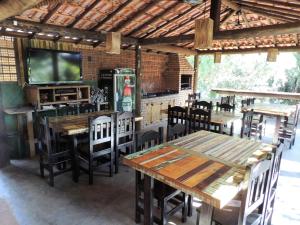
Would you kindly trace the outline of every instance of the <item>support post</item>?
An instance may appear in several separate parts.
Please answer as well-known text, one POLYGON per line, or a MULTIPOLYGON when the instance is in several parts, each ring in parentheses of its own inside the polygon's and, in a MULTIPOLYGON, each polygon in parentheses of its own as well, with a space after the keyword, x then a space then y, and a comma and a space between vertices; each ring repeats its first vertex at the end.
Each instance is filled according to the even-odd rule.
POLYGON ((194 56, 194 72, 193 87, 193 92, 196 93, 198 89, 198 78, 199 68, 200 58, 198 54, 194 56))
MULTIPOLYGON (((141 86, 141 51, 141 47, 140 45, 136 45, 135 50, 135 63, 136 81, 136 116, 141 116, 141 101, 142 97, 141 86)), ((136 129, 137 131, 141 129, 141 122, 140 120, 137 124, 136 129)))
POLYGON ((215 52, 214 55, 214 63, 221 63, 221 59, 222 53, 220 52, 215 52))
POLYGON ((268 62, 276 62, 278 54, 279 54, 279 52, 277 48, 270 48, 269 50, 268 48, 267 61, 268 62))
POLYGON ((211 0, 210 14, 210 18, 214 21, 213 29, 214 33, 219 31, 220 27, 220 23, 221 7, 221 0, 211 0))

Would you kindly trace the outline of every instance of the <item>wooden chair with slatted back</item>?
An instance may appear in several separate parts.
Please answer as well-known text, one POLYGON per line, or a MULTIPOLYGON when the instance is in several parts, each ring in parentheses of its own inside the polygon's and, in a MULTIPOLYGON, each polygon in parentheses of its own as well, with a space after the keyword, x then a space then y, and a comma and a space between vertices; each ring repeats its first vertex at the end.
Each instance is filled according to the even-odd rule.
POLYGON ((190 121, 189 126, 189 131, 190 133, 202 130, 206 130, 208 131, 210 130, 211 120, 211 110, 195 109, 193 110, 191 110, 189 116, 190 121))
POLYGON ((95 118, 89 118, 89 143, 81 143, 78 147, 80 169, 85 172, 89 174, 89 184, 93 184, 93 178, 94 172, 97 168, 105 165, 109 165, 109 174, 112 178, 113 174, 114 160, 114 119, 112 114, 111 117, 106 116, 102 116, 95 118))
POLYGON ((89 104, 91 103, 87 104, 83 104, 79 105, 79 112, 82 113, 87 113, 96 112, 97 110, 97 105, 93 104, 89 104))
POLYGON ((188 108, 184 108, 179 106, 174 106, 172 108, 169 104, 168 109, 168 125, 182 124, 186 124, 187 122, 188 112, 188 108))
POLYGON ((175 140, 176 139, 180 137, 182 137, 186 135, 187 135, 187 125, 185 124, 176 124, 173 126, 169 125, 167 128, 167 141, 175 140))
MULTIPOLYGON (((233 200, 228 204, 221 209, 215 208, 213 214, 213 220, 216 224, 221 225, 258 225, 263 224, 264 214, 266 206, 267 200, 267 195, 271 176, 271 172, 272 160, 267 159, 257 163, 257 164, 248 169, 248 184, 246 189, 242 190, 235 200, 233 200)), ((197 209, 198 216, 197 217, 197 225, 200 221, 200 209, 197 209)))
POLYGON ((245 136, 249 138, 251 137, 252 127, 253 114, 254 116, 253 108, 251 111, 247 111, 243 112, 242 124, 241 129, 240 137, 243 138, 245 136))
POLYGON ((119 113, 116 115, 116 119, 115 123, 116 127, 116 132, 115 159, 115 172, 118 173, 119 161, 119 157, 120 153, 125 154, 130 154, 134 152, 135 152, 135 117, 134 113, 130 112, 122 112, 124 113, 119 113))
POLYGON ((72 152, 70 147, 65 143, 59 143, 60 148, 58 148, 55 132, 54 130, 50 130, 47 117, 38 117, 39 124, 38 137, 38 148, 40 159, 40 171, 41 177, 44 177, 44 172, 46 169, 49 173, 49 185, 54 187, 54 177, 69 171, 73 170, 73 165, 68 162, 72 162, 72 152), (66 165, 58 170, 56 169, 57 165, 60 165, 62 164, 66 165))
MULTIPOLYGON (((188 200, 188 196, 180 191, 173 188, 159 181, 155 180, 154 183, 154 196, 157 201, 156 211, 159 211, 159 215, 154 215, 154 220, 157 224, 166 225, 170 217, 175 213, 181 210, 182 212, 182 221, 185 222, 187 217, 187 212, 188 208, 187 205, 188 200)), ((163 143, 163 127, 159 127, 159 132, 151 130, 143 133, 137 134, 136 141, 137 139, 137 150, 143 150, 154 146, 163 143)), ((143 200, 143 178, 141 172, 136 171, 136 215, 135 217, 136 223, 140 223, 143 212, 143 208, 142 204, 143 200)))
POLYGON ((192 107, 197 109, 212 110, 213 107, 212 102, 202 101, 195 101, 192 107))
POLYGON ((57 115, 60 116, 74 115, 78 114, 78 111, 77 106, 65 106, 63 107, 58 107, 57 110, 57 115))
POLYGON ((283 151, 283 144, 281 143, 280 142, 277 146, 276 150, 273 157, 274 157, 271 171, 271 175, 269 189, 267 200, 267 203, 265 208, 264 219, 264 225, 270 225, 271 223, 273 213, 276 194, 277 184, 279 176, 280 170, 281 162, 283 151))
POLYGON ((227 103, 220 103, 222 104, 217 103, 216 109, 218 110, 216 111, 222 111, 233 112, 235 109, 235 105, 231 105, 227 103))

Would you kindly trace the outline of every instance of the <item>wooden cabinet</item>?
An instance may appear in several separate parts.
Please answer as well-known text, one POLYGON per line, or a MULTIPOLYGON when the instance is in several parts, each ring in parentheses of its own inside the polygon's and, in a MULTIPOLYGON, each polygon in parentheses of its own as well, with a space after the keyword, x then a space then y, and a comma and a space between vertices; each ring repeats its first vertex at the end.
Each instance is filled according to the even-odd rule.
POLYGON ((60 104, 69 104, 86 103, 90 103, 90 86, 86 85, 70 85, 66 86, 27 86, 25 89, 27 101, 31 104, 41 110, 43 106, 55 105, 60 104))

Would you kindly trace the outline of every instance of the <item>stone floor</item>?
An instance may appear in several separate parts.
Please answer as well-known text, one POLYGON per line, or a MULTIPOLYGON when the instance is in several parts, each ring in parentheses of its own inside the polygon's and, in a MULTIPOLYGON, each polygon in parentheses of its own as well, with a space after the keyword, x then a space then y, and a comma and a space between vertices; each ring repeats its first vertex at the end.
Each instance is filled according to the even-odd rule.
MULTIPOLYGON (((79 225, 83 224, 90 225, 119 225, 123 224, 134 225, 134 172, 130 169, 126 167, 122 167, 120 173, 112 178, 101 176, 97 176, 93 186, 88 185, 88 177, 84 175, 80 178, 80 182, 76 184, 71 181, 71 174, 65 174, 56 178, 54 188, 49 187, 45 179, 40 178, 38 174, 38 164, 37 160, 20 160, 16 161, 12 161, 12 165, 4 169, 0 170, 0 225, 13 225, 17 224, 22 225, 79 225)), ((275 211, 273 218, 273 225, 293 225, 300 224, 300 206, 299 202, 300 184, 300 131, 299 129, 296 144, 292 150, 285 151, 281 169, 275 211)), ((180 215, 176 215, 174 219, 168 224, 172 225, 180 225, 180 215)), ((186 225, 194 225, 196 220, 194 212, 194 217, 188 219, 186 225)), ((272 132, 273 126, 268 126, 267 134, 272 132)))

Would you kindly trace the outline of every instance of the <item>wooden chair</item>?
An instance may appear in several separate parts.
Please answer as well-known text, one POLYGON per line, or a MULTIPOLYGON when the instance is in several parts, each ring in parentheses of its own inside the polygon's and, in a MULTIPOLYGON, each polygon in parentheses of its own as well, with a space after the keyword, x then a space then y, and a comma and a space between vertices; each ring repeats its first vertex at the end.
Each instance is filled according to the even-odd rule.
POLYGON ((47 170, 49 173, 49 185, 54 187, 54 177, 64 173, 72 170, 74 164, 69 164, 73 158, 72 152, 70 146, 66 143, 60 142, 58 149, 58 144, 56 138, 57 136, 54 130, 50 130, 48 123, 48 117, 41 118, 43 117, 38 117, 39 124, 38 137, 38 148, 40 159, 40 171, 41 177, 44 177, 44 170, 47 170), (59 170, 56 170, 56 166, 63 164, 66 166, 59 167, 59 170))
POLYGON ((213 108, 212 102, 202 101, 198 101, 196 100, 193 105, 192 107, 197 109, 212 110, 213 108))
POLYGON ((187 133, 187 125, 185 124, 175 124, 174 126, 170 126, 170 124, 167 128, 167 141, 169 141, 177 139, 177 138, 185 136, 187 133))
POLYGON ((209 131, 210 130, 211 118, 211 110, 195 109, 190 111, 189 120, 190 118, 189 131, 190 133, 193 132, 201 130, 205 130, 209 131))
POLYGON ((97 105, 91 104, 82 104, 80 105, 79 106, 79 112, 82 113, 87 113, 96 112, 97 110, 97 105))
POLYGON ((77 106, 65 106, 63 107, 58 107, 57 110, 57 115, 60 116, 74 115, 78 114, 78 111, 77 106))
POLYGON ((283 144, 279 143, 273 157, 274 157, 271 171, 271 175, 269 189, 267 200, 267 202, 264 215, 264 225, 270 225, 273 213, 275 200, 276 194, 277 184, 280 170, 281 162, 283 151, 283 144))
POLYGON ((175 106, 171 107, 169 104, 168 109, 168 125, 182 124, 186 124, 187 122, 188 112, 188 108, 184 108, 179 106, 175 106))
POLYGON ((222 111, 233 112, 235 109, 235 104, 231 105, 227 103, 223 103, 219 104, 217 101, 217 105, 216 107, 217 111, 222 111))
POLYGON ((279 139, 282 143, 289 144, 289 150, 294 145, 295 141, 296 134, 299 118, 300 111, 300 107, 299 103, 296 107, 296 110, 294 116, 289 118, 286 117, 282 123, 279 132, 279 139))
POLYGON ((201 97, 201 93, 193 93, 188 95, 188 101, 187 99, 188 104, 188 108, 192 107, 193 103, 196 101, 200 101, 201 97))
MULTIPOLYGON (((267 201, 267 196, 269 185, 271 170, 272 160, 264 160, 251 167, 248 172, 249 176, 248 186, 246 190, 242 190, 235 200, 233 200, 222 209, 215 208, 213 214, 213 220, 216 224, 221 225, 258 225, 263 224, 264 214, 267 201)), ((197 210, 197 225, 200 221, 200 214, 201 208, 197 210)))
POLYGON ((252 122, 254 113, 253 112, 253 108, 251 111, 247 111, 243 113, 242 123, 240 137, 243 138, 245 136, 249 138, 251 137, 252 127, 252 122))
POLYGON ((94 170, 98 167, 109 164, 109 174, 112 178, 113 174, 114 160, 114 120, 113 115, 110 117, 106 116, 102 116, 95 118, 89 118, 89 139, 88 143, 79 143, 78 148, 78 156, 80 169, 85 172, 89 174, 89 184, 93 184, 93 178, 94 170))
POLYGON ((224 104, 235 105, 235 95, 231 96, 227 96, 221 97, 221 99, 220 104, 224 104))
MULTIPOLYGON (((154 198, 157 199, 157 203, 155 212, 158 212, 154 216, 154 221, 158 224, 162 225, 166 225, 170 217, 177 212, 181 210, 182 212, 182 221, 185 222, 187 217, 187 206, 188 196, 178 190, 174 189, 167 185, 156 180, 154 182, 154 198)), ((153 130, 147 131, 143 133, 137 134, 137 145, 136 150, 143 150, 154 146, 163 142, 163 127, 160 127, 158 132, 153 130)), ((141 215, 144 213, 143 204, 144 181, 141 172, 136 171, 136 210, 135 219, 136 223, 141 223, 141 215)))
POLYGON ((135 152, 135 117, 134 113, 130 112, 126 112, 122 113, 117 113, 115 122, 116 128, 116 132, 115 159, 115 172, 118 173, 119 163, 119 157, 120 153, 126 154, 130 154, 134 152, 135 152))

